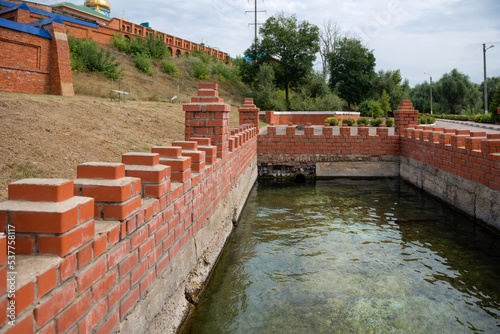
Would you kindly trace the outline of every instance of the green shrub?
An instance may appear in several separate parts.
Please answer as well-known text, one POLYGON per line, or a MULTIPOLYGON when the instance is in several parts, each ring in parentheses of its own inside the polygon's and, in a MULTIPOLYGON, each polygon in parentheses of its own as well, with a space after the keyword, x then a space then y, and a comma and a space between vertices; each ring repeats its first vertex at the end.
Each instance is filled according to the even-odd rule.
POLYGON ((355 122, 359 125, 364 124, 364 125, 368 125, 369 122, 367 118, 362 118, 364 117, 360 118, 355 122))
POLYGON ((109 49, 106 53, 102 48, 98 50, 96 41, 84 39, 78 39, 68 35, 68 41, 70 53, 71 67, 74 71, 89 72, 98 72, 102 73, 107 77, 111 79, 120 79, 124 74, 118 69, 119 64, 114 56, 111 55, 109 49))
POLYGON ((344 102, 335 94, 331 93, 324 96, 319 96, 315 97, 305 96, 301 94, 294 94, 290 100, 290 104, 289 109, 291 111, 335 111, 342 110, 344 102))
POLYGON ((447 114, 446 114, 442 114, 438 115, 433 115, 433 117, 440 119, 446 119, 462 121, 474 121, 474 116, 468 115, 447 114))
POLYGON ((130 40, 127 39, 121 36, 115 34, 113 37, 112 46, 121 51, 128 54, 130 53, 130 40))
POLYGON ((357 111, 361 113, 361 116, 366 117, 371 117, 375 118, 383 116, 387 116, 381 106, 379 101, 371 100, 365 100, 358 105, 357 111))
POLYGON ((335 94, 331 93, 326 94, 328 95, 323 96, 319 96, 314 99, 315 105, 315 111, 339 111, 343 109, 344 101, 339 97, 335 94))
POLYGON ((144 54, 142 54, 138 53, 138 54, 133 55, 135 65, 138 70, 149 75, 153 75, 154 71, 152 61, 150 57, 144 54))
POLYGON ((326 118, 324 122, 331 125, 332 126, 336 126, 340 123, 339 119, 335 116, 327 118, 326 118))
POLYGON ((115 34, 113 38, 112 46, 125 53, 133 55, 138 54, 142 54, 147 56, 152 59, 162 59, 170 55, 168 48, 161 37, 157 36, 149 36, 145 38, 137 36, 133 39, 129 39, 123 36, 120 36, 115 34))
POLYGON ((370 125, 373 126, 378 126, 384 123, 384 120, 379 118, 374 119, 370 120, 370 125))
POLYGON ((346 125, 350 126, 354 125, 355 122, 354 119, 347 118, 342 120, 342 124, 348 124, 346 125))
POLYGON ((208 65, 214 59, 209 55, 208 55, 202 51, 198 51, 198 50, 192 53, 193 56, 198 58, 204 63, 208 65))
POLYGON ((142 40, 145 46, 148 51, 149 56, 153 59, 162 59, 166 57, 170 57, 171 56, 168 48, 164 41, 160 36, 155 36, 151 35, 142 40))
POLYGON ((480 123, 488 123, 493 124, 495 123, 495 119, 493 114, 489 113, 490 114, 479 114, 474 116, 474 121, 480 123))
POLYGON ((211 73, 210 69, 206 63, 200 61, 193 63, 193 74, 195 78, 200 80, 204 80, 209 78, 211 73))
POLYGON ((433 115, 427 114, 420 114, 419 112, 418 117, 418 124, 434 124, 435 122, 435 118, 433 115))
POLYGON ((394 119, 389 119, 391 118, 387 119, 386 119, 385 123, 387 127, 392 127, 394 124, 394 119))
POLYGON ((219 76, 219 80, 222 82, 228 81, 232 82, 236 82, 241 81, 241 80, 239 72, 239 68, 236 66, 231 66, 223 63, 219 61, 216 61, 212 67, 212 71, 211 69, 212 74, 217 75, 219 76))
POLYGON ((163 71, 168 74, 174 77, 176 77, 179 75, 179 71, 177 67, 173 62, 169 60, 166 60, 162 62, 163 71))

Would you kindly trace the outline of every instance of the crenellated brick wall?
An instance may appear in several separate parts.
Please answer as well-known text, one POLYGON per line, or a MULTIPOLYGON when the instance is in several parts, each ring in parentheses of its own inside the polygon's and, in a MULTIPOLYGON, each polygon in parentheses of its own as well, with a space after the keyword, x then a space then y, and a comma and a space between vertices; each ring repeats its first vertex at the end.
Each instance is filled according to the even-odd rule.
POLYGON ((397 165, 399 161, 400 146, 399 136, 389 135, 389 128, 385 127, 371 128, 360 126, 355 129, 350 127, 344 126, 337 128, 338 133, 334 135, 334 128, 329 126, 315 127, 309 124, 301 131, 291 123, 285 127, 277 127, 272 124, 267 127, 267 131, 259 136, 258 149, 259 176, 281 176, 294 177, 298 175, 313 177, 349 176, 345 174, 335 174, 328 171, 332 169, 327 165, 337 163, 334 170, 348 169, 345 164, 351 164, 357 172, 351 176, 397 176, 397 165), (343 166, 339 167, 339 162, 344 162, 343 166), (370 174, 365 174, 370 170, 370 174), (389 170, 392 174, 388 175, 389 170))
MULTIPOLYGON (((251 124, 241 124, 238 128, 230 129, 226 123, 214 122, 208 125, 218 137, 197 133, 198 137, 188 136, 187 141, 177 141, 170 146, 153 147, 150 153, 132 152, 123 155, 120 163, 91 162, 78 165, 76 180, 52 179, 28 179, 15 182, 9 185, 8 201, 0 203, 0 226, 8 234, 0 236, 0 333, 91 333, 112 333, 119 329, 128 332, 144 331, 157 310, 148 310, 146 315, 142 310, 163 291, 177 289, 186 277, 167 284, 172 268, 182 267, 190 271, 185 254, 196 249, 196 253, 189 256, 201 257, 204 250, 196 248, 208 243, 223 224, 231 226, 235 208, 230 207, 227 196, 234 197, 235 188, 241 188, 242 193, 248 193, 255 179, 249 176, 253 169, 256 177, 256 149, 258 128, 251 124), (14 241, 13 248, 12 267, 7 266, 7 243, 10 239, 14 241), (15 293, 8 294, 7 275, 15 275, 15 293), (15 304, 15 327, 9 325, 8 307, 15 304), (227 206, 230 211, 224 223, 216 219, 227 206), (211 140, 219 137, 227 139, 213 146, 211 140), (196 247, 190 246, 197 238, 201 240, 196 247), (149 316, 149 322, 136 319, 149 316), (242 187, 243 180, 250 186, 242 187), (138 321, 126 321, 131 317, 138 321)), ((186 121, 219 118, 219 109, 229 110, 220 97, 216 108, 212 108, 213 104, 204 102, 204 96, 217 96, 217 85, 201 84, 196 103, 189 104, 186 109, 197 107, 201 113, 187 116, 186 121)))
POLYGON ((427 126, 409 127, 401 132, 401 161, 400 176, 421 189, 439 198, 462 212, 495 229, 500 231, 500 134, 488 134, 482 131, 476 131, 449 129, 427 126))

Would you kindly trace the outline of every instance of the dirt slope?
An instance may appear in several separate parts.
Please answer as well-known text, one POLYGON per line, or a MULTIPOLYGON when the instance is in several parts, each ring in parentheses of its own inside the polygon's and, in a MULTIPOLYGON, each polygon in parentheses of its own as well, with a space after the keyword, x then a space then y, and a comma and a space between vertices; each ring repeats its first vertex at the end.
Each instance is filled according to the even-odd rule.
MULTIPOLYGON (((9 183, 22 178, 38 177, 75 179, 76 175, 76 166, 81 163, 93 161, 121 162, 121 154, 132 151, 149 152, 152 145, 168 145, 174 140, 184 140, 184 113, 181 105, 166 102, 135 101, 124 103, 117 103, 100 97, 78 96, 69 98, 53 96, 0 93, 0 122, 1 126, 0 137, 0 201, 7 200, 7 187, 9 183)), ((232 107, 231 126, 238 125, 237 103, 232 107)), ((196 95, 194 88, 190 95, 196 95)))

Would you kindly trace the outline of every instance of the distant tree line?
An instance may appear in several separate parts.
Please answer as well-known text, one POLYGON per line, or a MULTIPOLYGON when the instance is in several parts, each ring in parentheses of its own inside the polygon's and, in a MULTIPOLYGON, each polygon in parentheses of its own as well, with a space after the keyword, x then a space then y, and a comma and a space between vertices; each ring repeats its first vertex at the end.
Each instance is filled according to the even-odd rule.
MULTIPOLYGON (((237 61, 242 80, 251 87, 256 104, 263 110, 326 110, 355 109, 361 111, 364 116, 381 117, 392 116, 392 111, 397 109, 402 99, 411 99, 415 107, 422 112, 430 112, 430 90, 429 83, 418 84, 412 90, 407 79, 403 79, 400 69, 375 72, 376 59, 372 51, 355 35, 342 29, 337 23, 329 21, 324 24, 322 29, 305 21, 299 21, 295 15, 287 16, 282 12, 266 21, 260 30, 260 39, 254 42, 237 61), (314 71, 314 63, 318 52, 321 58, 322 72, 314 71)), ((455 69, 445 75, 433 85, 434 113, 480 113, 483 107, 482 96, 482 85, 473 84, 467 76, 455 69)), ((497 108, 500 97, 498 78, 488 78, 488 86, 489 108, 492 113, 497 108)))

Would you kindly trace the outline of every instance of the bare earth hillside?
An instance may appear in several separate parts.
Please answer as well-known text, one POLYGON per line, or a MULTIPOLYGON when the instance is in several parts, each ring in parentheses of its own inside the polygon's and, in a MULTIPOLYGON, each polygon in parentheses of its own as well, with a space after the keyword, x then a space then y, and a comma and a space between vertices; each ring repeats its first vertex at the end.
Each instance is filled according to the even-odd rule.
MULTIPOLYGON (((168 145, 174 140, 184 140, 184 114, 181 104, 173 104, 166 102, 135 101, 124 103, 112 102, 108 99, 80 95, 70 98, 45 95, 33 95, 0 93, 0 123, 2 128, 0 132, 0 201, 6 200, 8 184, 19 179, 33 177, 74 179, 76 175, 76 168, 78 164, 91 161, 120 162, 122 153, 134 151, 149 152, 151 147, 157 145, 168 145)), ((237 104, 231 111, 231 127, 238 124, 237 104)), ((196 91, 192 90, 191 96, 196 95, 196 91)), ((220 97, 225 98, 223 92, 220 97)))

